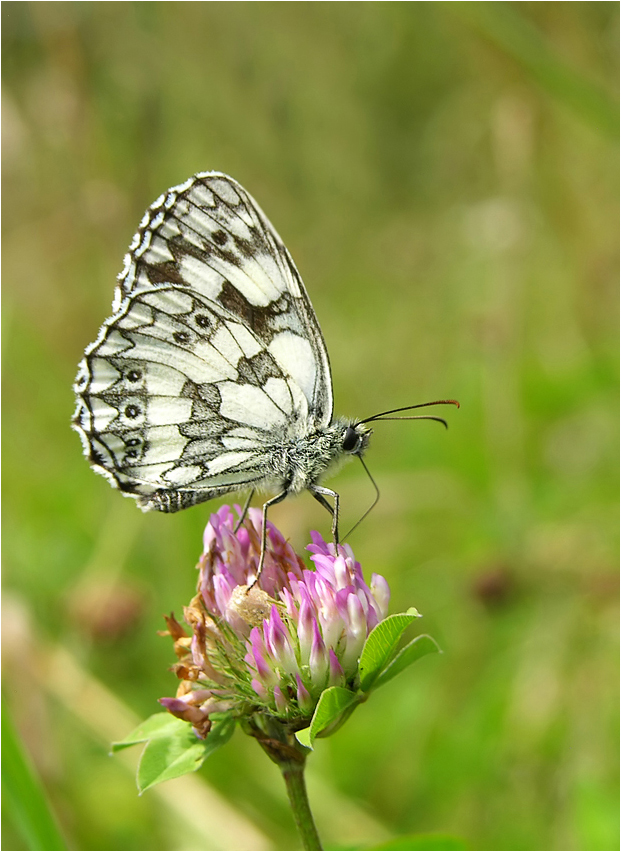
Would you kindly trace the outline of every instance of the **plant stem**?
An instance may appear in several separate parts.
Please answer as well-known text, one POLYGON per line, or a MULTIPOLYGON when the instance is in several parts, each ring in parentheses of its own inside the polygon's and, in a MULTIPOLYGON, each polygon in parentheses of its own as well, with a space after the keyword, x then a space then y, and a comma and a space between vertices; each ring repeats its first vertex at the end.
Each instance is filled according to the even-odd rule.
POLYGON ((302 840, 303 849, 312 852, 323 849, 314 821, 308 799, 304 775, 304 770, 307 756, 312 752, 296 740, 295 733, 284 724, 275 718, 257 713, 251 718, 246 718, 244 727, 247 733, 256 738, 259 744, 272 761, 280 767, 297 827, 302 840))
POLYGON ((296 761, 284 761, 279 764, 286 786, 295 821, 303 843, 304 850, 322 850, 321 842, 313 818, 308 799, 304 775, 304 763, 296 761))

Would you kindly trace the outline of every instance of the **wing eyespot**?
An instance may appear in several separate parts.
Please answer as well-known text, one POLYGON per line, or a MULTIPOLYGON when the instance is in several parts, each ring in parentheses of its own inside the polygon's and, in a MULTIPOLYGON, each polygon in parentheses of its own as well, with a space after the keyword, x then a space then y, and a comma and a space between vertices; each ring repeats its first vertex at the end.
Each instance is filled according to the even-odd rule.
POLYGON ((203 329, 208 329, 211 327, 212 323, 209 317, 203 314, 200 314, 195 317, 195 321, 198 326, 203 329))
POLYGON ((185 332, 174 332, 172 335, 174 341, 179 344, 184 345, 188 344, 191 338, 189 334, 185 332))

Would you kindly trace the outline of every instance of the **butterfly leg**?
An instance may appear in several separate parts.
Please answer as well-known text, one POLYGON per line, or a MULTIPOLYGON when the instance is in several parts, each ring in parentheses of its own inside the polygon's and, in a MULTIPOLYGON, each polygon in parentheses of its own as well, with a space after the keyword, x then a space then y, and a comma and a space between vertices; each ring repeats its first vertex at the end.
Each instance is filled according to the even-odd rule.
POLYGON ((261 549, 259 563, 256 576, 254 580, 250 585, 248 591, 258 582, 262 571, 265 558, 267 543, 267 511, 269 507, 283 501, 287 496, 289 492, 287 488, 284 491, 264 503, 263 507, 262 530, 261 549))
POLYGON ((327 488, 317 485, 312 485, 309 489, 314 498, 329 511, 332 516, 332 534, 335 544, 339 544, 338 520, 339 522, 339 497, 338 493, 327 488), (334 500, 334 509, 324 497, 331 496, 334 500))
POLYGON ((238 521, 234 529, 235 535, 243 523, 246 517, 250 504, 256 490, 252 488, 244 505, 238 521))

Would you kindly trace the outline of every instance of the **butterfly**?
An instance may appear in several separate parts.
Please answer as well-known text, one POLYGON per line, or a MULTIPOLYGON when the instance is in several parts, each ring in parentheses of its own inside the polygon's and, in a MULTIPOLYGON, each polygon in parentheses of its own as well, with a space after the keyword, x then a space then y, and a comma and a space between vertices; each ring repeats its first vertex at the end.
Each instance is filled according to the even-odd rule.
POLYGON ((73 421, 91 465, 126 495, 133 497, 144 511, 174 512, 231 492, 249 490, 246 510, 255 489, 276 493, 263 504, 263 548, 258 571, 264 562, 267 508, 307 489, 332 515, 332 533, 338 543, 339 495, 319 483, 328 470, 347 457, 362 456, 370 441, 370 422, 417 406, 395 409, 364 420, 333 418, 333 398, 329 358, 315 313, 295 264, 279 236, 255 200, 234 179, 216 171, 199 173, 162 194, 147 210, 130 245, 116 290, 111 313, 80 363, 74 389, 78 399, 73 421))

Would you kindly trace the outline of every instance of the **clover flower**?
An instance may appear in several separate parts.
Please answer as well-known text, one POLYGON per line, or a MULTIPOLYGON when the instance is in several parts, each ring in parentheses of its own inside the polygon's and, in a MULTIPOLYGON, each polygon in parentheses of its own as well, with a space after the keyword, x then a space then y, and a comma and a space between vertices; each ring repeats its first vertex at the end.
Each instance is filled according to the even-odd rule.
POLYGON ((193 633, 190 637, 172 615, 167 618, 168 632, 172 636, 179 661, 174 668, 181 681, 176 698, 161 698, 160 703, 176 716, 191 723, 197 736, 204 738, 212 726, 212 714, 227 713, 243 720, 263 716, 298 730, 308 724, 322 692, 333 686, 355 690, 358 686, 358 661, 369 632, 387 616, 390 593, 386 579, 374 573, 368 586, 350 546, 326 543, 318 533, 312 533, 312 543, 307 547, 315 570, 309 570, 275 526, 268 521, 267 548, 262 574, 256 580, 261 546, 262 512, 251 508, 243 525, 239 526, 229 506, 224 506, 209 519, 204 535, 204 551, 199 562, 198 593, 183 614, 193 633))
POLYGON ((412 607, 405 612, 387 615, 390 591, 384 578, 374 573, 368 586, 350 546, 327 543, 314 532, 308 549, 315 570, 310 570, 272 523, 268 524, 266 553, 261 576, 257 576, 262 536, 262 511, 250 510, 241 525, 229 507, 225 506, 211 517, 204 534, 204 551, 199 561, 198 592, 183 614, 190 633, 172 615, 166 619, 178 659, 174 669, 181 682, 176 697, 159 699, 169 713, 154 713, 123 740, 112 745, 115 751, 141 743, 145 747, 136 772, 140 791, 199 768, 207 757, 229 740, 238 724, 244 732, 255 738, 268 757, 279 766, 305 849, 322 849, 309 804, 304 777, 305 762, 317 738, 332 735, 369 696, 421 657, 440 650, 432 638, 422 634, 403 644, 404 633, 421 615, 412 607))

